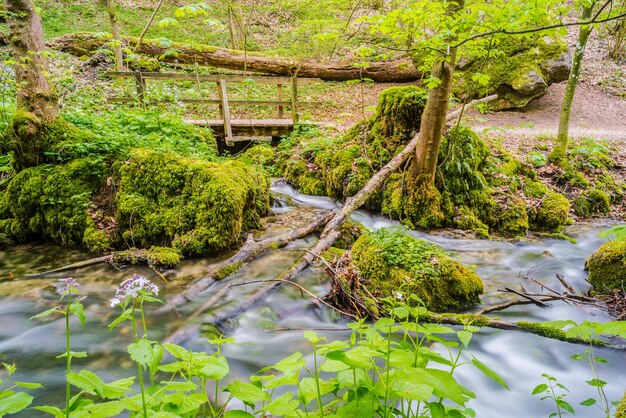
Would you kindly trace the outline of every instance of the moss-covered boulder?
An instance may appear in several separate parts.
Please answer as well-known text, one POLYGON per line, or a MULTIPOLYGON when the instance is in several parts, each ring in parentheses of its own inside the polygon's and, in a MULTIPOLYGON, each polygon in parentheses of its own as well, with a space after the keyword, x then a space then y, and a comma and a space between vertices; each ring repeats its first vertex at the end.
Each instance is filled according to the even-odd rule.
POLYGON ((596 292, 605 292, 623 288, 626 284, 626 240, 619 240, 605 243, 586 260, 585 266, 589 273, 588 279, 596 292))
POLYGON ((269 181, 259 172, 239 161, 211 162, 150 150, 140 149, 134 151, 129 159, 120 166, 119 192, 117 196, 118 219, 123 240, 142 247, 153 245, 170 245, 188 255, 204 254, 223 250, 234 244, 245 230, 258 227, 259 218, 269 210, 269 181))
POLYGON ((550 230, 555 230, 567 224, 570 209, 571 205, 569 200, 564 196, 556 192, 548 191, 537 209, 533 210, 531 217, 532 221, 537 227, 550 230))
POLYGON ((523 107, 532 100, 545 94, 550 84, 563 81, 568 78, 571 61, 569 57, 567 43, 563 38, 536 35, 531 38, 515 37, 506 37, 499 41, 494 47, 498 56, 494 56, 486 61, 484 57, 462 57, 456 75, 458 79, 454 92, 461 97, 474 97, 497 93, 498 98, 490 103, 491 107, 497 110, 523 107), (474 81, 473 76, 477 73, 489 75, 489 80, 486 86, 474 81))
POLYGON ((468 308, 479 302, 479 295, 484 292, 483 284, 476 274, 449 256, 444 249, 426 241, 415 238, 399 229, 383 229, 361 236, 353 245, 351 255, 352 259, 351 264, 358 272, 369 292, 378 298, 398 296, 398 292, 406 297, 410 295, 418 296, 430 311, 441 312, 468 308))
POLYGON ((626 418, 626 393, 625 391, 624 395, 617 406, 617 409, 616 409, 614 418, 626 418))
POLYGON ((574 214, 580 217, 587 218, 594 215, 605 215, 611 212, 611 196, 603 191, 595 188, 582 193, 574 199, 573 206, 574 214))

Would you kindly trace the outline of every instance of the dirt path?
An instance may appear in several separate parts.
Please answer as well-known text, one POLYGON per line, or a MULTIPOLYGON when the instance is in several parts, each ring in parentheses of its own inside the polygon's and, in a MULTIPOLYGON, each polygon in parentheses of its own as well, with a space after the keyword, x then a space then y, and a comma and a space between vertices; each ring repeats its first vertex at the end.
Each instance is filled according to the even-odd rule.
MULTIPOLYGON (((532 102, 524 109, 520 111, 509 111, 493 113, 482 115, 476 111, 469 111, 467 121, 474 129, 491 131, 500 136, 507 138, 547 135, 555 136, 558 130, 560 106, 565 87, 565 83, 551 85, 547 94, 541 98, 532 102)), ((626 145, 626 101, 587 84, 580 84, 577 89, 573 106, 570 128, 570 137, 593 137, 599 139, 604 139, 626 145)))

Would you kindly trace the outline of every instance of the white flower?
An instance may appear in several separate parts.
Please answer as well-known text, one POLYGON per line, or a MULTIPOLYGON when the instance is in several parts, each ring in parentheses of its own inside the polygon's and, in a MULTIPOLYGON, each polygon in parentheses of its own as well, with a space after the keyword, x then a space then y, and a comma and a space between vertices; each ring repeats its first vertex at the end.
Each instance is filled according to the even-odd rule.
POLYGON ((404 297, 402 293, 398 291, 394 292, 393 293, 397 300, 401 301, 404 300, 404 297))
POLYGON ((145 277, 133 273, 133 277, 126 280, 116 289, 116 295, 111 301, 111 307, 121 304, 127 298, 136 299, 142 292, 144 293, 151 294, 155 296, 158 295, 158 287, 145 277))

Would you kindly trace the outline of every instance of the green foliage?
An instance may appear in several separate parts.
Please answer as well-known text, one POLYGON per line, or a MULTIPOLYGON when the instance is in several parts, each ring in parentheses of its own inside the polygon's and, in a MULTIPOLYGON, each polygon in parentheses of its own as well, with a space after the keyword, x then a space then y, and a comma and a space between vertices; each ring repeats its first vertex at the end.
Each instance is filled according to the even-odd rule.
POLYGON ((12 380, 13 375, 17 369, 14 364, 9 364, 4 362, 0 362, 3 370, 7 374, 0 379, 0 417, 8 415, 16 414, 26 409, 32 402, 34 398, 29 394, 19 391, 19 389, 35 389, 43 387, 40 384, 36 383, 21 382, 12 380))
POLYGON ((607 169, 613 167, 613 161, 611 157, 612 149, 604 142, 589 138, 581 138, 568 151, 568 157, 577 170, 588 172, 598 169, 607 169))
POLYGON ((609 237, 614 235, 617 241, 621 241, 626 240, 626 225, 616 225, 612 227, 599 233, 600 238, 601 237, 609 237))
POLYGON ((567 222, 571 205, 568 199, 564 196, 558 193, 549 191, 545 196, 537 211, 532 213, 531 219, 533 223, 540 227, 552 230, 557 229, 566 224, 567 222))
POLYGON ((467 308, 479 302, 479 295, 484 292, 483 284, 477 275, 450 257, 444 249, 429 242, 417 239, 398 228, 384 228, 361 236, 352 247, 352 264, 359 273, 369 292, 378 298, 395 297, 398 293, 405 296, 416 295, 429 310, 437 312, 467 308))

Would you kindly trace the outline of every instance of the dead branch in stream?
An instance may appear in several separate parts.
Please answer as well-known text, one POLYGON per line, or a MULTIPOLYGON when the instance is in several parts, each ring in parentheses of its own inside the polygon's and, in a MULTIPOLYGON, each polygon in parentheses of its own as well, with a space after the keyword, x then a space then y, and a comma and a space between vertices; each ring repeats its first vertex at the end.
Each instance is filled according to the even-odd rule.
MULTIPOLYGON (((186 287, 184 291, 171 299, 162 307, 156 313, 162 313, 169 310, 175 311, 176 307, 193 300, 200 294, 211 286, 216 281, 220 280, 237 271, 246 264, 264 254, 269 250, 283 247, 292 241, 306 237, 319 229, 327 223, 332 216, 331 212, 319 217, 312 222, 300 228, 285 233, 278 236, 255 241, 250 234, 248 239, 241 249, 233 256, 214 267, 201 278, 193 283, 186 287)), ((211 307, 207 306, 205 310, 211 307)))
POLYGON ((107 255, 86 260, 74 263, 54 269, 37 273, 29 274, 11 279, 12 280, 30 280, 43 278, 57 274, 92 266, 102 264, 139 264, 144 263, 152 267, 158 265, 158 260, 152 257, 150 250, 139 249, 114 252, 107 255))

